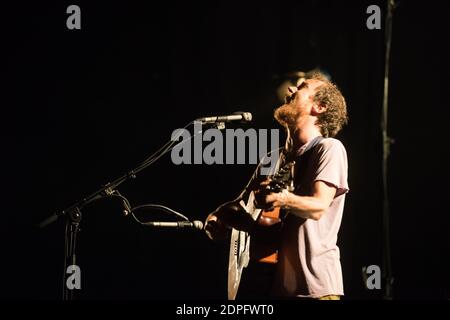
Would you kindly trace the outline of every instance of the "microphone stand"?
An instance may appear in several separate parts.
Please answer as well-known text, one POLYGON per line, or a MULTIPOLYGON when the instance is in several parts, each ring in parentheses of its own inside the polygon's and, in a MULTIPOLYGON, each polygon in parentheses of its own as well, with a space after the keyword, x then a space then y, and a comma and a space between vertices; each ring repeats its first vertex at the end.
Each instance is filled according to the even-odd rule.
POLYGON ((80 230, 79 227, 81 220, 81 213, 80 208, 76 207, 68 210, 68 218, 66 222, 65 237, 65 251, 64 266, 63 289, 63 300, 73 300, 74 290, 69 290, 66 277, 66 273, 69 262, 71 266, 72 265, 76 265, 76 243, 77 235, 80 230))
POLYGON ((63 216, 67 217, 65 231, 65 246, 63 286, 63 300, 74 300, 74 291, 68 288, 66 272, 69 265, 76 265, 76 250, 77 236, 80 230, 80 224, 82 220, 82 209, 87 205, 97 200, 107 197, 117 196, 123 198, 122 203, 124 207, 124 212, 126 215, 131 212, 128 200, 124 197, 115 189, 128 180, 136 178, 136 174, 147 167, 152 163, 144 164, 118 178, 113 181, 106 184, 104 186, 87 197, 79 201, 73 205, 61 211, 56 213, 43 221, 40 225, 40 227, 44 227, 63 216))
MULTIPOLYGON (((157 151, 158 155, 155 154, 143 162, 133 170, 129 171, 120 177, 104 185, 99 189, 81 200, 61 211, 55 213, 44 220, 39 224, 39 228, 43 228, 64 216, 68 219, 66 221, 64 267, 63 276, 63 300, 74 300, 74 290, 68 289, 66 272, 69 265, 76 265, 76 250, 77 236, 80 230, 80 224, 82 220, 82 209, 87 205, 97 200, 107 197, 118 197, 122 199, 122 203, 125 215, 128 215, 132 211, 128 200, 116 190, 120 185, 129 180, 135 179, 138 173, 145 169, 156 161, 163 155, 168 152, 173 145, 179 141, 173 139, 164 150, 161 149, 157 151)), ((192 123, 191 121, 185 128, 192 123)))
MULTIPOLYGON (((40 228, 43 228, 64 216, 67 217, 64 248, 65 248, 64 260, 63 293, 63 300, 73 300, 74 296, 74 292, 68 288, 66 274, 68 265, 76 265, 76 252, 77 236, 80 230, 80 225, 82 218, 81 210, 89 204, 97 200, 107 197, 116 197, 121 198, 125 216, 130 214, 134 217, 129 201, 116 190, 124 182, 135 179, 137 174, 152 164, 165 154, 170 151, 173 146, 178 143, 178 139, 171 139, 171 142, 166 144, 134 169, 126 173, 120 177, 104 185, 98 190, 67 208, 61 211, 55 213, 42 221, 39 225, 40 228)), ((225 121, 220 120, 212 124, 218 129, 222 131, 225 127, 225 121)), ((199 123, 203 125, 207 123, 205 123, 197 119, 186 125, 184 129, 193 123, 199 123)), ((153 207, 158 206, 167 211, 168 208, 157 205, 148 205, 153 207)), ((202 130, 199 132, 194 132, 193 138, 198 134, 201 134, 202 130)), ((185 143, 191 139, 187 139, 180 143, 185 143)), ((187 217, 182 216, 187 220, 187 217)))
MULTIPOLYGON (((178 138, 170 142, 167 146, 165 145, 154 154, 134 169, 126 173, 120 177, 104 185, 99 189, 81 200, 61 211, 55 213, 44 220, 38 225, 41 229, 56 221, 61 217, 67 217, 65 231, 65 246, 63 281, 63 300, 74 300, 74 290, 68 289, 66 272, 69 265, 76 265, 76 250, 77 236, 80 230, 80 224, 82 220, 82 209, 89 204, 105 197, 118 197, 122 199, 122 204, 124 208, 124 214, 127 215, 132 212, 129 201, 116 190, 120 185, 129 180, 135 179, 138 173, 145 169, 166 153, 170 151, 172 146, 178 142, 178 138)), ((221 130, 225 128, 225 121, 219 121, 213 124, 217 129, 221 130)), ((196 121, 193 121, 184 127, 185 128, 196 121)), ((190 140, 184 140, 182 143, 190 140)), ((195 132, 194 136, 199 133, 195 132)))

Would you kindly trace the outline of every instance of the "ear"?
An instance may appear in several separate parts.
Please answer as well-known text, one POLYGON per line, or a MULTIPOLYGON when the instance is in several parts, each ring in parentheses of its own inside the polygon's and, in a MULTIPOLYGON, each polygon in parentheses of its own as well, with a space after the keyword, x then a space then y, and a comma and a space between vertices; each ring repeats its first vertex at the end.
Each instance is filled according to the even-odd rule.
POLYGON ((326 111, 326 107, 323 106, 318 104, 313 104, 311 110, 311 115, 318 116, 320 114, 325 112, 326 111))

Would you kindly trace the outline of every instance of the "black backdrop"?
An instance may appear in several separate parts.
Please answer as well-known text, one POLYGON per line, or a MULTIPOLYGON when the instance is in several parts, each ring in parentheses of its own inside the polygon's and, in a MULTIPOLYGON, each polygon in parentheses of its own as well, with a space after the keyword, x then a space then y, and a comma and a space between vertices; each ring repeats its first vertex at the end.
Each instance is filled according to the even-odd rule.
MULTIPOLYGON (((82 30, 67 30, 66 9, 72 2, 48 1, 31 4, 18 3, 4 8, 3 81, 3 170, 2 267, 2 296, 8 298, 61 299, 62 285, 64 220, 39 230, 35 225, 54 211, 62 209, 133 167, 168 140, 172 131, 201 116, 227 114, 239 110, 253 112, 254 122, 243 128, 278 128, 271 116, 276 102, 277 76, 293 70, 309 70, 317 66, 327 70, 346 96, 349 108, 350 123, 339 136, 348 150, 350 189, 339 239, 347 299, 379 299, 381 290, 367 291, 363 287, 362 266, 382 264, 381 209, 381 143, 380 120, 383 90, 385 2, 304 0, 260 3, 186 2, 161 4, 118 2, 78 2, 82 16, 82 30), (383 30, 366 29, 366 6, 376 3, 382 8, 383 30)), ((446 206, 449 156, 446 138, 449 105, 445 90, 446 29, 444 1, 433 3, 402 1, 395 13, 391 66, 389 131, 395 140, 389 162, 389 173, 392 219, 392 257, 395 279, 394 298, 450 298, 447 230, 449 226, 446 206)), ((201 232, 145 229, 122 215, 119 202, 102 201, 85 209, 77 256, 83 273, 79 298, 193 299, 224 298, 226 293, 226 250, 223 245, 210 242, 201 232)), ((239 192, 253 171, 253 165, 173 165, 169 154, 118 189, 135 205, 146 203, 165 204, 193 219, 203 220, 210 211, 239 192)))

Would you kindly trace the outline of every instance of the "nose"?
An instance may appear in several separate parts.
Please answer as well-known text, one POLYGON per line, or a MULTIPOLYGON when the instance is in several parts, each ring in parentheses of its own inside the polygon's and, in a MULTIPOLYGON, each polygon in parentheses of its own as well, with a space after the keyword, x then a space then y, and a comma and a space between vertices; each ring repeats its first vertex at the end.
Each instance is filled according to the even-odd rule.
POLYGON ((288 93, 291 95, 298 91, 298 88, 295 86, 291 86, 289 87, 288 88, 288 93))
POLYGON ((298 88, 294 86, 289 86, 287 90, 287 93, 285 97, 285 103, 287 103, 291 101, 293 97, 293 96, 298 90, 298 88))

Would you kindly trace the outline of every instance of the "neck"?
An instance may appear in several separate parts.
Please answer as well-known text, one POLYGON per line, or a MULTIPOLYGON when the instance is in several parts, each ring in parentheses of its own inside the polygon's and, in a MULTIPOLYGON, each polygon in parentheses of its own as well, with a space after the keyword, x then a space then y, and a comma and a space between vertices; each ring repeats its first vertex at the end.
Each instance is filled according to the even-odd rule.
POLYGON ((298 126, 297 128, 288 130, 288 135, 291 139, 295 149, 299 148, 316 137, 322 135, 319 128, 315 125, 312 124, 308 125, 298 126))

